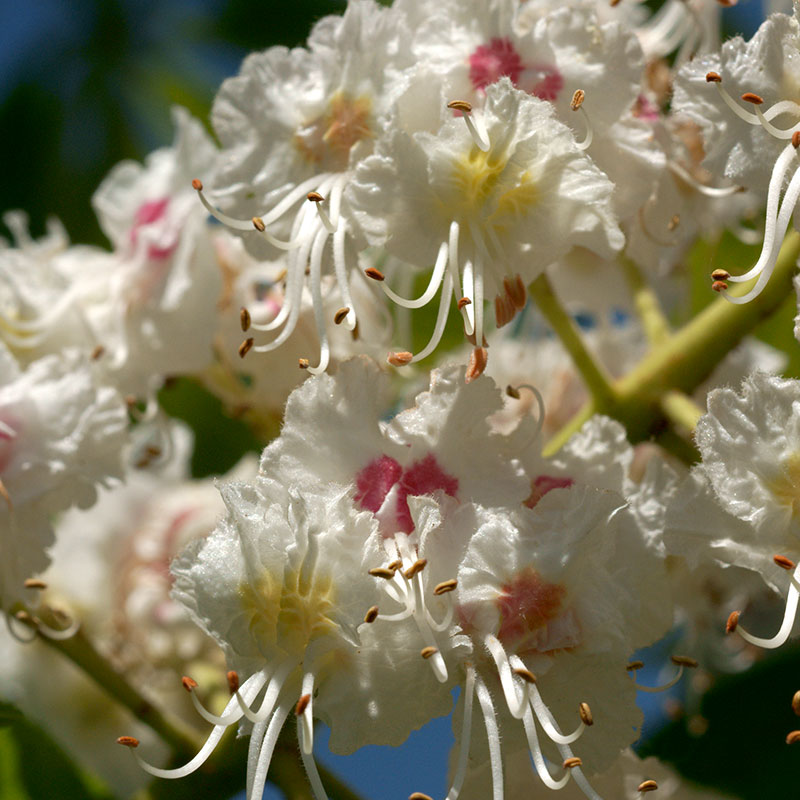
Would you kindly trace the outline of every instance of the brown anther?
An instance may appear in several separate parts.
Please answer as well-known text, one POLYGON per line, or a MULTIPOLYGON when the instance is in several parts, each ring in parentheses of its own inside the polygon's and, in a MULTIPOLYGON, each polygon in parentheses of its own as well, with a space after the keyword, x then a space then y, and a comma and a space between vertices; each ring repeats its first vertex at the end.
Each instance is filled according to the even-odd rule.
POLYGON ((461 310, 473 302, 467 297, 465 296, 460 298, 457 304, 458 309, 461 310))
POLYGON ((587 726, 593 726, 593 716, 589 704, 585 702, 581 702, 579 705, 579 715, 582 722, 587 726))
POLYGON ((145 449, 145 453, 149 459, 153 459, 162 456, 162 450, 160 446, 154 445, 148 445, 145 449))
POLYGON ((250 328, 251 322, 251 316, 247 308, 241 306, 240 311, 240 323, 242 331, 245 332, 250 328))
POLYGON ((433 593, 436 597, 454 591, 457 587, 457 579, 449 579, 438 584, 434 588, 433 593))
POLYGON ((96 361, 102 357, 105 352, 105 347, 101 344, 97 344, 93 349, 90 355, 90 359, 93 361, 96 361))
POLYGON ((730 273, 726 270, 718 268, 713 270, 711 274, 712 281, 724 281, 730 278, 730 273))
POLYGON ((367 277, 377 281, 381 282, 385 280, 385 275, 381 271, 374 267, 369 267, 364 270, 367 277))
POLYGON ((581 89, 577 89, 573 94, 570 104, 571 110, 576 111, 581 107, 585 99, 585 92, 581 89))
POLYGON ((622 1, 620 0, 609 0, 609 3, 610 7, 614 8, 615 7, 622 1))
POLYGON ((509 297, 517 310, 524 308, 527 302, 527 291, 524 283, 520 275, 516 274, 512 280, 504 279, 504 287, 509 297))
POLYGON ((465 376, 465 382, 469 383, 473 380, 482 375, 486 367, 488 359, 488 353, 486 347, 475 347, 472 352, 467 368, 465 376))
POLYGON ((274 281, 276 284, 284 281, 287 277, 288 273, 288 269, 284 268, 275 276, 274 281))
POLYGON ((132 394, 127 394, 129 395, 125 395, 124 400, 129 410, 135 409, 138 403, 136 396, 132 394))
POLYGON ((323 202, 325 199, 318 191, 312 191, 307 194, 307 200, 316 203, 323 202))
POLYGON ((564 760, 563 765, 564 769, 570 769, 582 766, 582 760, 577 757, 571 757, 564 760))
POLYGON ((305 370, 309 369, 310 363, 309 359, 305 358, 299 358, 298 361, 298 367, 301 369, 305 370))
POLYGON ((32 625, 38 624, 38 620, 28 612, 24 610, 19 610, 14 615, 17 620, 25 624, 32 625))
POLYGON ((7 506, 9 510, 13 510, 13 503, 9 494, 1 478, 0 481, 0 497, 5 501, 7 506))
POLYGON ((670 219, 667 226, 668 231, 671 232, 675 230, 680 222, 680 214, 674 214, 670 219))
POLYGON ((750 103, 754 105, 761 105, 764 101, 762 97, 754 93, 750 92, 747 92, 741 95, 741 100, 744 102, 750 103))
POLYGON ((252 348, 254 344, 254 338, 250 337, 243 341, 240 345, 238 349, 238 353, 240 358, 244 358, 247 354, 252 348))
POLYGON ((793 744, 800 741, 800 730, 796 730, 789 733, 786 738, 786 744, 793 744))
POLYGON ((408 569, 404 571, 404 577, 409 580, 423 570, 427 564, 427 559, 421 558, 415 561, 408 569))
POLYGON ((368 570, 368 574, 374 577, 377 577, 389 580, 389 579, 393 578, 395 573, 394 570, 382 567, 376 567, 368 570))
POLYGON ((672 655, 671 658, 672 663, 678 666, 682 666, 688 668, 695 668, 698 666, 698 662, 694 659, 686 656, 676 655, 672 655))
POLYGON ((373 606, 369 608, 364 617, 364 623, 373 623, 377 618, 379 614, 379 610, 377 606, 373 606))
POLYGON ((533 684, 537 682, 535 674, 526 668, 522 667, 517 667, 512 669, 512 672, 519 677, 523 679, 526 683, 533 684))
POLYGON ((447 103, 447 107, 453 110, 460 111, 464 113, 470 113, 472 109, 472 106, 468 101, 456 100, 447 103))
POLYGON ((117 743, 123 746, 131 748, 137 748, 139 745, 139 741, 137 738, 130 736, 122 736, 117 738, 117 743))
POLYGON ((656 781, 651 779, 647 779, 638 785, 637 790, 641 793, 645 793, 654 791, 658 789, 658 785, 656 781))
POLYGON ((800 716, 800 690, 794 694, 792 698, 791 705, 793 712, 798 716, 800 716))
POLYGON ((191 184, 193 189, 197 191, 202 191, 203 189, 203 185, 202 181, 196 178, 192 180, 191 184))
POLYGON ((341 324, 346 318, 349 313, 350 309, 347 307, 342 307, 337 310, 334 316, 334 321, 336 325, 341 324))
POLYGON ((402 559, 397 559, 386 565, 388 569, 394 572, 402 567, 402 559))
POLYGON ((510 385, 507 385, 506 390, 506 394, 513 399, 520 399, 521 395, 518 389, 510 385))
POLYGON ((264 232, 266 230, 266 226, 262 219, 255 215, 252 219, 252 223, 255 229, 260 232, 264 232))
POLYGON ((737 5, 738 0, 717 0, 718 4, 723 7, 728 8, 737 5))
POLYGON ((800 147, 800 130, 793 132, 791 139, 791 143, 794 148, 797 149, 800 147))
POLYGON ((238 691, 240 685, 238 673, 233 670, 226 672, 226 678, 228 685, 229 690, 232 695, 238 691))
POLYGON ((726 623, 726 633, 729 634, 734 633, 738 625, 740 613, 739 611, 733 611, 729 616, 726 623))
POLYGON ((196 687, 197 689, 198 684, 195 680, 187 676, 183 676, 181 680, 182 685, 184 689, 188 692, 192 692, 196 687))
POLYGON ((423 659, 428 659, 438 652, 438 648, 431 646, 426 646, 420 651, 420 655, 421 655, 423 659))
POLYGON ((30 578, 25 580, 23 584, 25 588, 30 589, 43 590, 47 588, 47 583, 40 579, 30 578))
POLYGON ((720 75, 715 72, 711 71, 706 74, 706 82, 722 83, 722 79, 720 75))
POLYGON ((299 717, 304 713, 308 706, 311 700, 311 694, 308 693, 301 696, 298 701, 295 708, 295 715, 299 717))
POLYGON ((728 284, 723 281, 714 281, 711 287, 713 291, 718 292, 722 292, 728 290, 728 284))
POLYGON ((644 666, 643 662, 639 660, 635 660, 626 665, 626 670, 630 672, 635 671, 640 669, 644 666))
POLYGON ((410 795, 408 800, 434 800, 430 796, 421 792, 414 792, 410 795))
POLYGON ((776 565, 788 571, 794 570, 795 566, 795 562, 783 555, 777 554, 773 556, 773 560, 776 565))
POLYGON ((390 351, 387 355, 387 362, 391 365, 397 367, 408 365, 413 358, 413 354, 408 351, 397 351, 399 352, 390 351))

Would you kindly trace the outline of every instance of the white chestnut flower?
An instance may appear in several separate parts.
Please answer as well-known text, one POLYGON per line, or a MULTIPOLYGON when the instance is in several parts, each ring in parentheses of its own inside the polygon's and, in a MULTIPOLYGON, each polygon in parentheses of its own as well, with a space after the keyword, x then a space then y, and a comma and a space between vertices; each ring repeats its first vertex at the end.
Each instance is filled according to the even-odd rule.
POLYGON ((721 564, 737 566, 756 571, 768 586, 787 597, 784 617, 778 632, 770 638, 755 637, 738 625, 739 612, 732 612, 727 631, 737 630, 747 642, 766 648, 780 647, 792 633, 800 597, 797 580, 800 573, 800 519, 798 505, 800 472, 800 382, 756 373, 744 381, 739 392, 726 388, 713 390, 708 396, 708 413, 699 420, 696 430, 696 440, 703 459, 667 511, 665 537, 668 550, 684 555, 692 566, 710 558, 721 564), (707 519, 701 527, 691 521, 707 519))
POLYGON ((213 326, 196 322, 213 316, 221 285, 219 269, 215 261, 206 214, 198 202, 190 183, 198 168, 213 169, 217 150, 202 126, 183 109, 175 108, 172 113, 176 131, 173 146, 150 153, 144 165, 128 160, 115 166, 92 198, 101 226, 113 244, 113 252, 74 249, 63 256, 59 265, 77 287, 82 305, 102 352, 97 361, 123 393, 148 397, 163 376, 197 372, 211 362, 213 326))
POLYGON ((85 508, 95 502, 97 485, 109 485, 121 478, 123 449, 127 439, 128 421, 125 404, 116 390, 96 384, 93 367, 79 351, 69 350, 37 360, 22 371, 5 347, 0 346, 0 541, 4 555, 0 562, 0 604, 7 612, 15 601, 23 598, 23 581, 42 570, 50 560, 44 550, 53 542, 50 515, 74 505, 85 508))
POLYGON ((21 212, 8 212, 2 219, 13 233, 14 246, 4 246, 0 241, 0 340, 11 352, 21 365, 27 364, 47 354, 57 352, 66 347, 80 347, 89 352, 96 346, 96 340, 78 303, 78 296, 69 273, 60 268, 60 261, 72 252, 84 254, 92 248, 69 247, 69 240, 63 227, 55 218, 48 221, 47 235, 35 241, 29 235, 27 217, 21 212))
POLYGON ((492 776, 491 797, 503 798, 502 752, 526 745, 539 778, 549 788, 558 789, 574 779, 588 797, 598 798, 580 769, 583 759, 592 771, 606 767, 634 739, 641 715, 635 704, 637 685, 624 673, 632 650, 660 637, 672 620, 662 563, 641 537, 619 494, 583 487, 552 490, 532 510, 511 511, 468 504, 456 505, 448 498, 418 498, 413 502, 419 545, 409 549, 396 537, 396 553, 387 548, 387 559, 398 559, 395 574, 377 577, 399 610, 383 602, 374 626, 397 625, 412 617, 423 617, 429 626, 429 640, 421 639, 420 656, 430 662, 438 657, 463 683, 457 718, 460 724, 458 761, 448 799, 461 797, 474 725, 485 728, 492 776), (594 714, 603 719, 603 730, 591 730, 594 714), (560 726, 572 716, 576 726, 565 733, 560 726), (564 765, 555 769, 551 748, 564 765), (473 710, 475 696, 480 708, 480 722, 473 710))
POLYGON ((286 300, 275 318, 252 329, 277 334, 268 344, 255 343, 254 352, 268 352, 281 346, 292 335, 301 313, 306 270, 320 345, 320 363, 308 367, 312 373, 325 371, 329 360, 328 323, 323 306, 323 274, 334 275, 345 316, 339 323, 352 332, 357 324, 357 312, 350 286, 356 251, 364 245, 345 194, 356 163, 371 151, 382 125, 381 120, 404 81, 400 72, 412 63, 403 15, 368 0, 349 3, 343 16, 324 17, 312 30, 307 49, 276 47, 247 57, 238 76, 224 82, 215 100, 211 119, 223 145, 221 169, 217 180, 208 186, 226 214, 216 210, 205 197, 201 181, 195 182, 206 208, 225 224, 240 231, 250 231, 247 245, 257 256, 274 258, 274 248, 288 250, 286 300), (229 214, 244 215, 243 221, 229 214))
POLYGON ((800 105, 795 100, 800 73, 796 56, 800 42, 800 30, 796 16, 774 14, 767 19, 748 43, 739 36, 724 43, 719 55, 710 55, 687 64, 678 74, 673 108, 676 114, 685 116, 697 123, 703 132, 707 167, 758 193, 766 190, 766 219, 762 252, 756 264, 747 272, 737 275, 714 275, 716 289, 724 291, 729 281, 740 282, 757 278, 755 285, 745 294, 735 297, 725 294, 729 301, 738 304, 748 302, 762 291, 774 269, 781 243, 800 197, 800 173, 797 150, 800 145, 800 105), (765 164, 774 164, 769 177, 763 168, 765 164))
MULTIPOLYGON (((156 777, 179 778, 196 770, 211 753, 228 726, 246 720, 252 724, 247 782, 247 800, 261 798, 274 745, 286 719, 293 712, 296 716, 302 757, 316 798, 326 797, 313 760, 313 719, 320 716, 335 730, 342 725, 358 727, 358 717, 376 713, 372 703, 356 709, 347 701, 363 692, 363 672, 357 665, 362 658, 384 658, 378 647, 365 654, 357 634, 366 610, 374 604, 375 585, 364 564, 374 562, 378 524, 371 514, 354 509, 351 500, 344 494, 305 497, 272 481, 257 479, 248 483, 232 483, 220 488, 229 513, 207 540, 192 544, 171 566, 175 581, 174 597, 188 609, 194 620, 224 648, 231 670, 227 675, 233 697, 221 715, 211 714, 197 699, 195 681, 183 680, 202 716, 216 726, 198 755, 181 769, 154 768, 137 757, 144 768, 156 777), (338 687, 328 700, 330 680, 338 687)), ((372 693, 391 691, 391 687, 372 686, 372 693)))
POLYGON ((555 119, 551 105, 514 88, 507 77, 487 87, 485 109, 473 115, 469 102, 452 102, 437 133, 422 131, 410 133, 398 124, 391 125, 378 145, 378 151, 360 164, 348 193, 368 238, 402 260, 418 265, 435 264, 429 286, 420 298, 408 300, 388 291, 392 300, 413 309, 425 305, 440 293, 438 320, 429 344, 409 360, 418 362, 436 348, 447 320, 451 293, 464 316, 466 332, 480 349, 484 336, 484 299, 498 295, 511 316, 526 303, 525 286, 576 244, 610 257, 625 244, 611 208, 612 183, 579 148, 570 130, 555 119))

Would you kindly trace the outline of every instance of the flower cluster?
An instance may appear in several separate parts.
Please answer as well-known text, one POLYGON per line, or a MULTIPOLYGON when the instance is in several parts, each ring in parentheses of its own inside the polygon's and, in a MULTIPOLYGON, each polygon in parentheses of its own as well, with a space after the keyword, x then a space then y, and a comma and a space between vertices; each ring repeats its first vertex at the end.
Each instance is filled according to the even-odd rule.
POLYGON ((432 718, 452 714, 455 735, 446 799, 526 797, 533 786, 588 797, 720 797, 689 788, 665 766, 632 751, 643 726, 638 693, 667 691, 700 665, 699 678, 681 691, 690 713, 714 673, 739 671, 792 637, 800 599, 800 383, 786 374, 786 355, 746 336, 791 290, 800 237, 788 229, 800 195, 799 12, 771 15, 748 43, 738 37, 720 45, 718 2, 668 0, 650 17, 642 4, 535 0, 351 0, 343 14, 319 19, 304 46, 253 52, 217 92, 211 115, 214 138, 183 109, 174 109, 175 141, 139 163, 122 162, 102 182, 92 202, 109 247, 73 245, 56 221, 35 241, 19 211, 3 218, 15 240, 0 247, 0 609, 11 635, 0 638, 0 692, 41 720, 59 708, 56 731, 124 796, 147 775, 178 779, 204 767, 230 728, 247 736, 246 799, 261 798, 289 718, 315 800, 328 798, 314 755, 317 722, 329 726, 331 750, 346 755, 367 744, 399 746, 432 718), (190 452, 211 457, 223 435, 195 423, 196 440, 166 412, 175 382, 246 427, 259 449, 216 483, 191 477, 190 452), (763 250, 754 267, 737 275, 714 262, 712 288, 725 296, 675 332, 690 303, 686 262, 724 229, 763 250), (84 680, 54 664, 53 647, 72 659, 139 720, 121 720, 84 680), (110 723, 140 725, 121 738, 142 769, 119 765, 96 741, 110 723), (191 749, 206 723, 214 727, 194 756, 177 768, 153 732, 176 752, 191 749), (766 622, 756 614, 776 595, 786 599, 782 621, 766 622), (64 697, 86 697, 93 715, 64 707, 64 697), (659 678, 643 679, 644 659, 659 667, 659 678), (767 211, 763 234, 753 225, 762 204, 767 211))

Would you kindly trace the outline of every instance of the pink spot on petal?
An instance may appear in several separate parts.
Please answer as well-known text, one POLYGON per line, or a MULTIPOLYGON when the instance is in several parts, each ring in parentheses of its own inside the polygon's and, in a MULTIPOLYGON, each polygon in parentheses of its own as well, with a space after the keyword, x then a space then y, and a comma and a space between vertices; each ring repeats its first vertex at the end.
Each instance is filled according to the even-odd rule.
POLYGON ((532 633, 544 627, 559 615, 566 590, 562 586, 544 581, 533 568, 529 567, 516 575, 507 583, 502 586, 501 593, 496 601, 500 617, 500 627, 496 637, 506 646, 515 645, 532 633))
POLYGON ((400 484, 398 508, 397 512, 399 529, 408 533, 413 531, 414 527, 407 501, 408 496, 431 494, 440 489, 450 496, 455 497, 458 489, 458 479, 449 475, 443 471, 433 455, 429 454, 422 459, 415 462, 404 471, 400 484))
MULTIPOLYGON (((169 202, 169 197, 161 199, 145 202, 138 208, 134 218, 134 222, 130 232, 131 247, 135 250, 141 228, 158 222, 164 218, 169 202)), ((159 247, 155 245, 149 245, 147 255, 150 260, 162 260, 170 256, 174 252, 177 241, 165 247, 159 247)))
POLYGON ((470 70, 470 79, 474 88, 481 91, 504 76, 509 77, 514 85, 517 85, 523 66, 521 58, 511 41, 505 38, 492 38, 488 44, 478 46, 468 59, 470 70))
POLYGON ((375 513, 379 511, 392 488, 397 484, 396 503, 393 520, 382 519, 382 526, 386 535, 390 536, 397 532, 410 533, 415 529, 408 504, 408 496, 431 494, 439 489, 451 496, 455 496, 458 489, 458 479, 445 473, 436 460, 433 454, 429 454, 404 469, 395 459, 385 455, 375 459, 359 472, 356 478, 356 492, 354 498, 359 507, 375 513))
POLYGON ((356 488, 355 501, 361 509, 377 512, 394 484, 398 482, 402 473, 402 468, 396 460, 388 456, 384 455, 372 461, 357 474, 356 481, 356 488))
POLYGON ((540 475, 531 481, 531 493, 524 503, 529 508, 534 508, 538 503, 546 494, 554 489, 563 488, 568 488, 574 484, 574 480, 568 477, 560 477, 556 476, 540 475))
POLYGON ((563 77, 556 67, 544 64, 527 65, 518 83, 518 88, 522 89, 532 95, 549 102, 555 102, 564 86, 564 81, 563 77))

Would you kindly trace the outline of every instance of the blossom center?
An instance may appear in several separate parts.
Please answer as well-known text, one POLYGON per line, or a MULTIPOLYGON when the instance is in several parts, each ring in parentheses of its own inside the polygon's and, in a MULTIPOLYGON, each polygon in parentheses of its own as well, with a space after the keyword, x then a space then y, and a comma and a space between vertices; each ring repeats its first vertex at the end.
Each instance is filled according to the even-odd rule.
POLYGON ((506 648, 518 652, 529 650, 544 652, 571 647, 579 642, 579 633, 577 623, 571 610, 563 607, 567 592, 563 586, 545 581, 533 567, 528 567, 515 575, 503 586, 495 602, 500 616, 500 624, 497 637, 506 648))
MULTIPOLYGON (((397 532, 412 533, 414 526, 407 500, 408 496, 431 494, 440 489, 450 496, 455 497, 458 490, 458 478, 449 475, 441 468, 433 454, 429 454, 404 468, 392 457, 385 455, 376 458, 360 471, 356 478, 356 488, 355 501, 360 508, 375 513, 380 510, 389 492, 397 485, 396 502, 394 518, 389 526, 395 528, 383 530, 384 535, 391 536, 397 532)), ((383 528, 388 523, 383 518, 383 528)))
POLYGON ((800 452, 796 452, 789 455, 784 461, 781 467, 781 472, 768 482, 768 487, 779 503, 790 508, 793 517, 800 518, 800 452))
POLYGON ((339 90, 330 100, 328 108, 324 114, 300 127, 295 133, 294 142, 296 148, 306 160, 315 165, 322 165, 326 171, 344 171, 347 167, 350 150, 356 143, 373 135, 370 124, 372 104, 370 97, 366 95, 355 97, 339 90))

